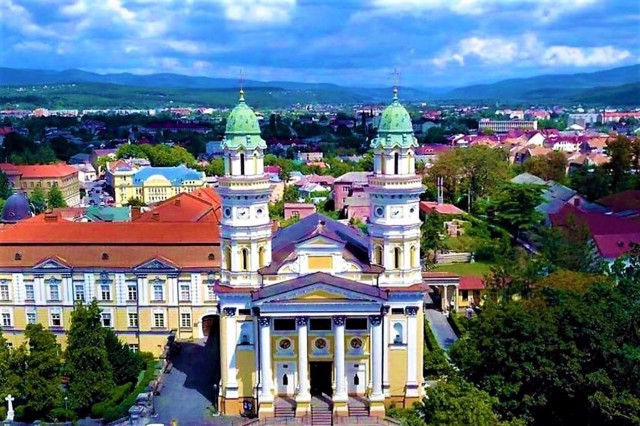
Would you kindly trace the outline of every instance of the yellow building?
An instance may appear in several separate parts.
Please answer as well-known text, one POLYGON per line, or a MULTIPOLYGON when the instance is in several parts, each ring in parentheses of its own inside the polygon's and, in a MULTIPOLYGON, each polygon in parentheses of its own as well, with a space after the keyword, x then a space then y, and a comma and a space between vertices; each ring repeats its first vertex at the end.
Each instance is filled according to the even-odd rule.
POLYGON ((174 167, 153 167, 141 165, 130 160, 118 160, 107 165, 106 176, 106 182, 112 189, 116 207, 127 203, 129 199, 136 198, 148 205, 156 204, 183 192, 190 192, 206 186, 206 177, 204 173, 189 168, 183 165, 174 167))
POLYGON ((80 204, 80 182, 78 178, 78 170, 72 166, 62 163, 42 165, 16 165, 8 163, 0 163, 0 170, 6 173, 12 186, 16 189, 30 196, 35 188, 41 187, 45 194, 53 187, 57 187, 61 192, 68 206, 76 206, 80 204))

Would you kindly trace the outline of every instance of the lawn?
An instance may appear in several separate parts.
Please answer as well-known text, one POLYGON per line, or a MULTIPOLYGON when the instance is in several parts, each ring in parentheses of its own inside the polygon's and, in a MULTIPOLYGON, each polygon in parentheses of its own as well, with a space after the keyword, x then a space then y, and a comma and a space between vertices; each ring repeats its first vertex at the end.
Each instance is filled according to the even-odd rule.
POLYGON ((488 263, 477 262, 473 263, 459 263, 438 265, 431 271, 438 272, 449 272, 457 274, 461 276, 482 276, 489 272, 492 265, 488 263))

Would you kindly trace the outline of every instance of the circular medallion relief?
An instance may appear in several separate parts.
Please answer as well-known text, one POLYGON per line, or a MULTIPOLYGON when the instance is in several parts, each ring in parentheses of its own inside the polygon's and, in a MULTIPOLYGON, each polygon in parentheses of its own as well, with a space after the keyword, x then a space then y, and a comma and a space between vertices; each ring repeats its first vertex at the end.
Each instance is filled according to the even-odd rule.
POLYGON ((363 342, 361 339, 356 337, 356 338, 351 339, 350 344, 351 347, 356 350, 362 348, 363 342))
POLYGON ((289 349, 291 346, 291 340, 285 338, 285 339, 280 340, 279 345, 280 348, 284 350, 289 349))
POLYGON ((326 348, 327 346, 327 341, 321 337, 314 342, 316 348, 321 350, 326 348))

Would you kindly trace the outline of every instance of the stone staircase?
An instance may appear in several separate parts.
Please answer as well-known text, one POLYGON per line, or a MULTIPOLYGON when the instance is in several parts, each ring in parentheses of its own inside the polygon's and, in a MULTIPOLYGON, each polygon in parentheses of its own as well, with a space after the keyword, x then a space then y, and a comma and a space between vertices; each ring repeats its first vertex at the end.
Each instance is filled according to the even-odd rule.
POLYGON ((323 395, 324 396, 318 397, 312 397, 311 406, 311 426, 333 426, 333 417, 331 399, 323 395))
POLYGON ((357 397, 349 397, 348 406, 348 411, 349 417, 369 417, 369 412, 368 403, 365 398, 357 397))
POLYGON ((279 418, 295 418, 295 402, 288 398, 277 397, 274 402, 274 417, 279 418))

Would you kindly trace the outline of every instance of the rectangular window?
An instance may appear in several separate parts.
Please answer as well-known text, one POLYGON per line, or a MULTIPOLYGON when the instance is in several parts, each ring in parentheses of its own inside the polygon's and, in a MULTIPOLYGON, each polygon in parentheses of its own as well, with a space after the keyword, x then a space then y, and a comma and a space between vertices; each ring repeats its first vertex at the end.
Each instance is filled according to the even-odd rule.
POLYGON ((163 301, 164 299, 163 289, 163 285, 161 284, 155 284, 153 287, 153 300, 156 301, 163 301))
POLYGON ((251 315, 251 310, 249 309, 239 309, 238 311, 238 315, 251 315))
POLYGON ((50 284, 49 287, 49 300, 54 301, 59 301, 60 299, 59 286, 58 284, 50 284))
POLYGON ((3 312, 1 315, 1 323, 3 327, 11 327, 12 325, 11 318, 11 314, 7 312, 3 312))
POLYGON ((75 293, 74 297, 76 301, 85 301, 84 286, 83 284, 76 284, 74 287, 74 293, 75 293))
POLYGON ((183 301, 188 301, 191 299, 190 296, 190 288, 188 284, 181 284, 180 287, 180 300, 183 301))
POLYGON ((101 287, 101 300, 107 301, 111 300, 111 296, 110 285, 108 284, 103 284, 99 287, 101 287))
POLYGON ((191 328, 191 313, 181 313, 181 321, 180 326, 183 328, 191 328))
POLYGON ((27 320, 27 324, 36 324, 36 312, 27 312, 26 316, 27 320))
POLYGON ((273 330, 276 331, 292 331, 296 330, 296 326, 295 319, 274 319, 273 322, 273 330))
POLYGON ((209 284, 208 286, 207 284, 207 300, 215 300, 216 296, 215 292, 215 288, 213 284, 209 284))
POLYGON ((25 296, 26 300, 30 301, 34 301, 35 299, 35 295, 34 288, 33 284, 25 284, 25 296))
POLYGON ((112 327, 112 317, 111 313, 102 313, 101 315, 102 325, 105 327, 112 327))
POLYGON ((463 290, 462 293, 462 299, 465 301, 469 300, 468 299, 468 290, 463 290))
POLYGON ((398 315, 404 315, 404 308, 392 308, 391 310, 391 314, 398 315))
POLYGON ((133 328, 137 328, 138 326, 138 314, 136 313, 130 313, 132 312, 128 313, 128 327, 133 328))
POLYGON ((332 330, 332 320, 330 319, 318 318, 312 318, 309 322, 309 330, 314 331, 328 331, 332 330))
POLYGON ((137 285, 135 284, 129 284, 128 287, 128 301, 136 301, 138 298, 137 285))
POLYGON ((154 327, 157 328, 164 328, 165 326, 165 322, 164 313, 154 313, 154 327))
POLYGON ((0 284, 0 300, 4 301, 8 301, 10 300, 9 291, 9 284, 5 282, 1 283, 0 284))
POLYGON ((51 311, 50 315, 51 325, 51 326, 55 327, 59 327, 62 326, 61 314, 60 311, 51 311))
POLYGON ((366 318, 347 318, 346 321, 345 326, 346 330, 367 330, 368 328, 368 322, 366 318))

